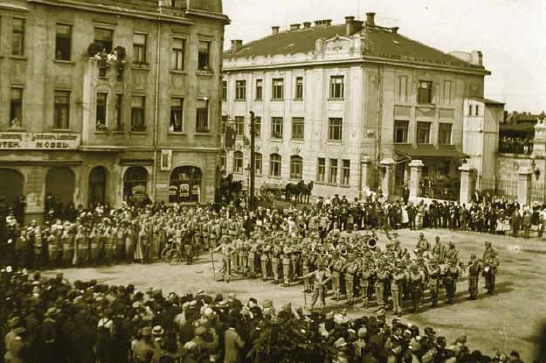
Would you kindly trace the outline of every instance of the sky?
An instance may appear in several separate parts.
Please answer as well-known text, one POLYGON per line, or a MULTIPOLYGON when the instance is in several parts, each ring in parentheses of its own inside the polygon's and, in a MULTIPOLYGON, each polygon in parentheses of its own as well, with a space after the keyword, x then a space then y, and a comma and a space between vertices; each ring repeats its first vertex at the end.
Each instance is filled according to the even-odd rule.
POLYGON ((546 0, 354 0, 223 0, 224 12, 231 18, 231 24, 226 27, 224 46, 228 49, 231 39, 242 39, 244 43, 269 35, 273 26, 277 25, 286 30, 291 23, 300 23, 322 19, 332 19, 334 24, 343 24, 345 16, 352 15, 364 21, 366 12, 376 12, 376 24, 389 27, 398 26, 401 34, 446 52, 481 50, 485 67, 493 73, 485 80, 485 97, 506 103, 505 110, 538 113, 546 109, 546 0))

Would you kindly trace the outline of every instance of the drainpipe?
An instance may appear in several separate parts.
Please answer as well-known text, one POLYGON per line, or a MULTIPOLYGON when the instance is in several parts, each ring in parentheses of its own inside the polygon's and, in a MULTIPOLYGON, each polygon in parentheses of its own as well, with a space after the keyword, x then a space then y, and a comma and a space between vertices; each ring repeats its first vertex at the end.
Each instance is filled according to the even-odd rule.
POLYGON ((378 65, 377 70, 378 70, 377 77, 377 90, 378 94, 377 101, 377 112, 376 135, 376 151, 375 149, 376 157, 376 163, 375 178, 377 181, 379 186, 380 179, 379 178, 379 169, 381 158, 380 152, 381 150, 381 141, 382 133, 381 135, 382 115, 382 101, 383 97, 382 92, 382 83, 383 69, 382 65, 378 65))
POLYGON ((161 72, 160 62, 161 58, 160 48, 161 32, 161 17, 162 9, 160 1, 159 8, 159 13, 157 21, 157 39, 155 68, 156 70, 154 90, 155 93, 154 98, 154 112, 155 112, 153 128, 153 149, 154 159, 152 183, 152 200, 155 201, 156 199, 156 189, 159 157, 158 154, 159 135, 158 131, 159 119, 159 79, 161 72))

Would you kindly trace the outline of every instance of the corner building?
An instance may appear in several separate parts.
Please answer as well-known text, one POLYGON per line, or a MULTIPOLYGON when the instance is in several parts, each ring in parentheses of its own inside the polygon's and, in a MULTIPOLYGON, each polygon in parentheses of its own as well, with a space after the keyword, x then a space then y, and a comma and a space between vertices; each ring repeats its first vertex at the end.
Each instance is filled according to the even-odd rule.
POLYGON ((464 99, 483 98, 485 76, 491 74, 483 67, 481 51, 456 52, 448 54, 403 36, 397 28, 388 28, 375 24, 375 13, 367 13, 366 21, 359 21, 352 16, 346 17, 345 24, 333 25, 331 19, 292 25, 284 32, 273 26, 271 35, 244 45, 240 40, 233 40, 231 50, 224 52, 222 117, 227 126, 233 128, 236 138, 235 145, 224 153, 222 159, 226 172, 246 181, 250 152, 248 146, 249 112, 254 111, 257 117, 256 158, 257 186, 270 183, 284 184, 301 180, 314 181, 313 195, 359 197, 365 189, 381 186, 384 194, 399 195, 404 184, 409 184, 411 160, 421 160, 423 178, 438 179, 447 177, 456 183, 459 167, 467 155, 463 154, 463 131, 464 99))
POLYGON ((213 200, 219 176, 222 44, 224 27, 230 21, 222 12, 221 0, 166 1, 150 0, 97 0, 92 2, 76 0, 8 0, 0 3, 0 99, 6 100, 0 103, 0 193, 11 203, 21 194, 27 198, 26 218, 40 218, 44 213, 47 196, 53 196, 65 206, 71 203, 89 206, 100 203, 118 206, 129 197, 148 195, 152 198, 172 202, 205 203, 213 200))

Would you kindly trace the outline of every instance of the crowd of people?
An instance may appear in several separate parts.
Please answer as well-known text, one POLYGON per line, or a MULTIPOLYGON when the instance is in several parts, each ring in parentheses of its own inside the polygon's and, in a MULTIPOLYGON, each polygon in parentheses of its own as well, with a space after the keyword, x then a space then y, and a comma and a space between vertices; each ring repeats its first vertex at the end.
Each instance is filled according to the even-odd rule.
POLYGON ((199 291, 194 294, 165 293, 151 288, 141 291, 133 285, 119 286, 101 284, 94 280, 69 282, 61 273, 54 278, 43 278, 38 271, 31 275, 24 269, 16 271, 9 267, 0 270, 0 321, 4 336, 0 360, 9 363, 194 363, 209 362, 242 363, 308 362, 327 363, 432 363, 462 362, 471 363, 500 362, 523 363, 517 351, 507 353, 495 351, 488 355, 469 347, 465 335, 452 340, 438 334, 430 327, 420 328, 395 318, 388 322, 384 314, 351 318, 343 311, 338 313, 310 312, 287 304, 278 309, 270 299, 260 302, 256 299, 240 300, 232 292, 225 297, 220 294, 212 295, 199 291))
POLYGON ((530 154, 532 154, 533 148, 533 142, 531 138, 513 137, 504 136, 499 139, 499 152, 504 153, 530 154))

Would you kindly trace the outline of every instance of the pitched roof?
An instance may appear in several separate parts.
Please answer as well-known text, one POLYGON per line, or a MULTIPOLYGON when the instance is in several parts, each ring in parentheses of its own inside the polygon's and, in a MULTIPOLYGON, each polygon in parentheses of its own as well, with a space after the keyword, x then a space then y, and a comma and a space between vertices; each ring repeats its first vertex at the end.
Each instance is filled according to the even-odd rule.
MULTIPOLYGON (((370 46, 365 55, 375 57, 440 65, 463 68, 483 69, 484 68, 470 63, 397 33, 388 28, 378 27, 366 27, 370 46)), ((346 25, 317 26, 295 30, 280 32, 246 44, 237 52, 226 51, 223 59, 236 59, 281 54, 285 55, 292 54, 313 52, 315 48, 315 42, 320 38, 329 39, 346 35, 346 25)))

